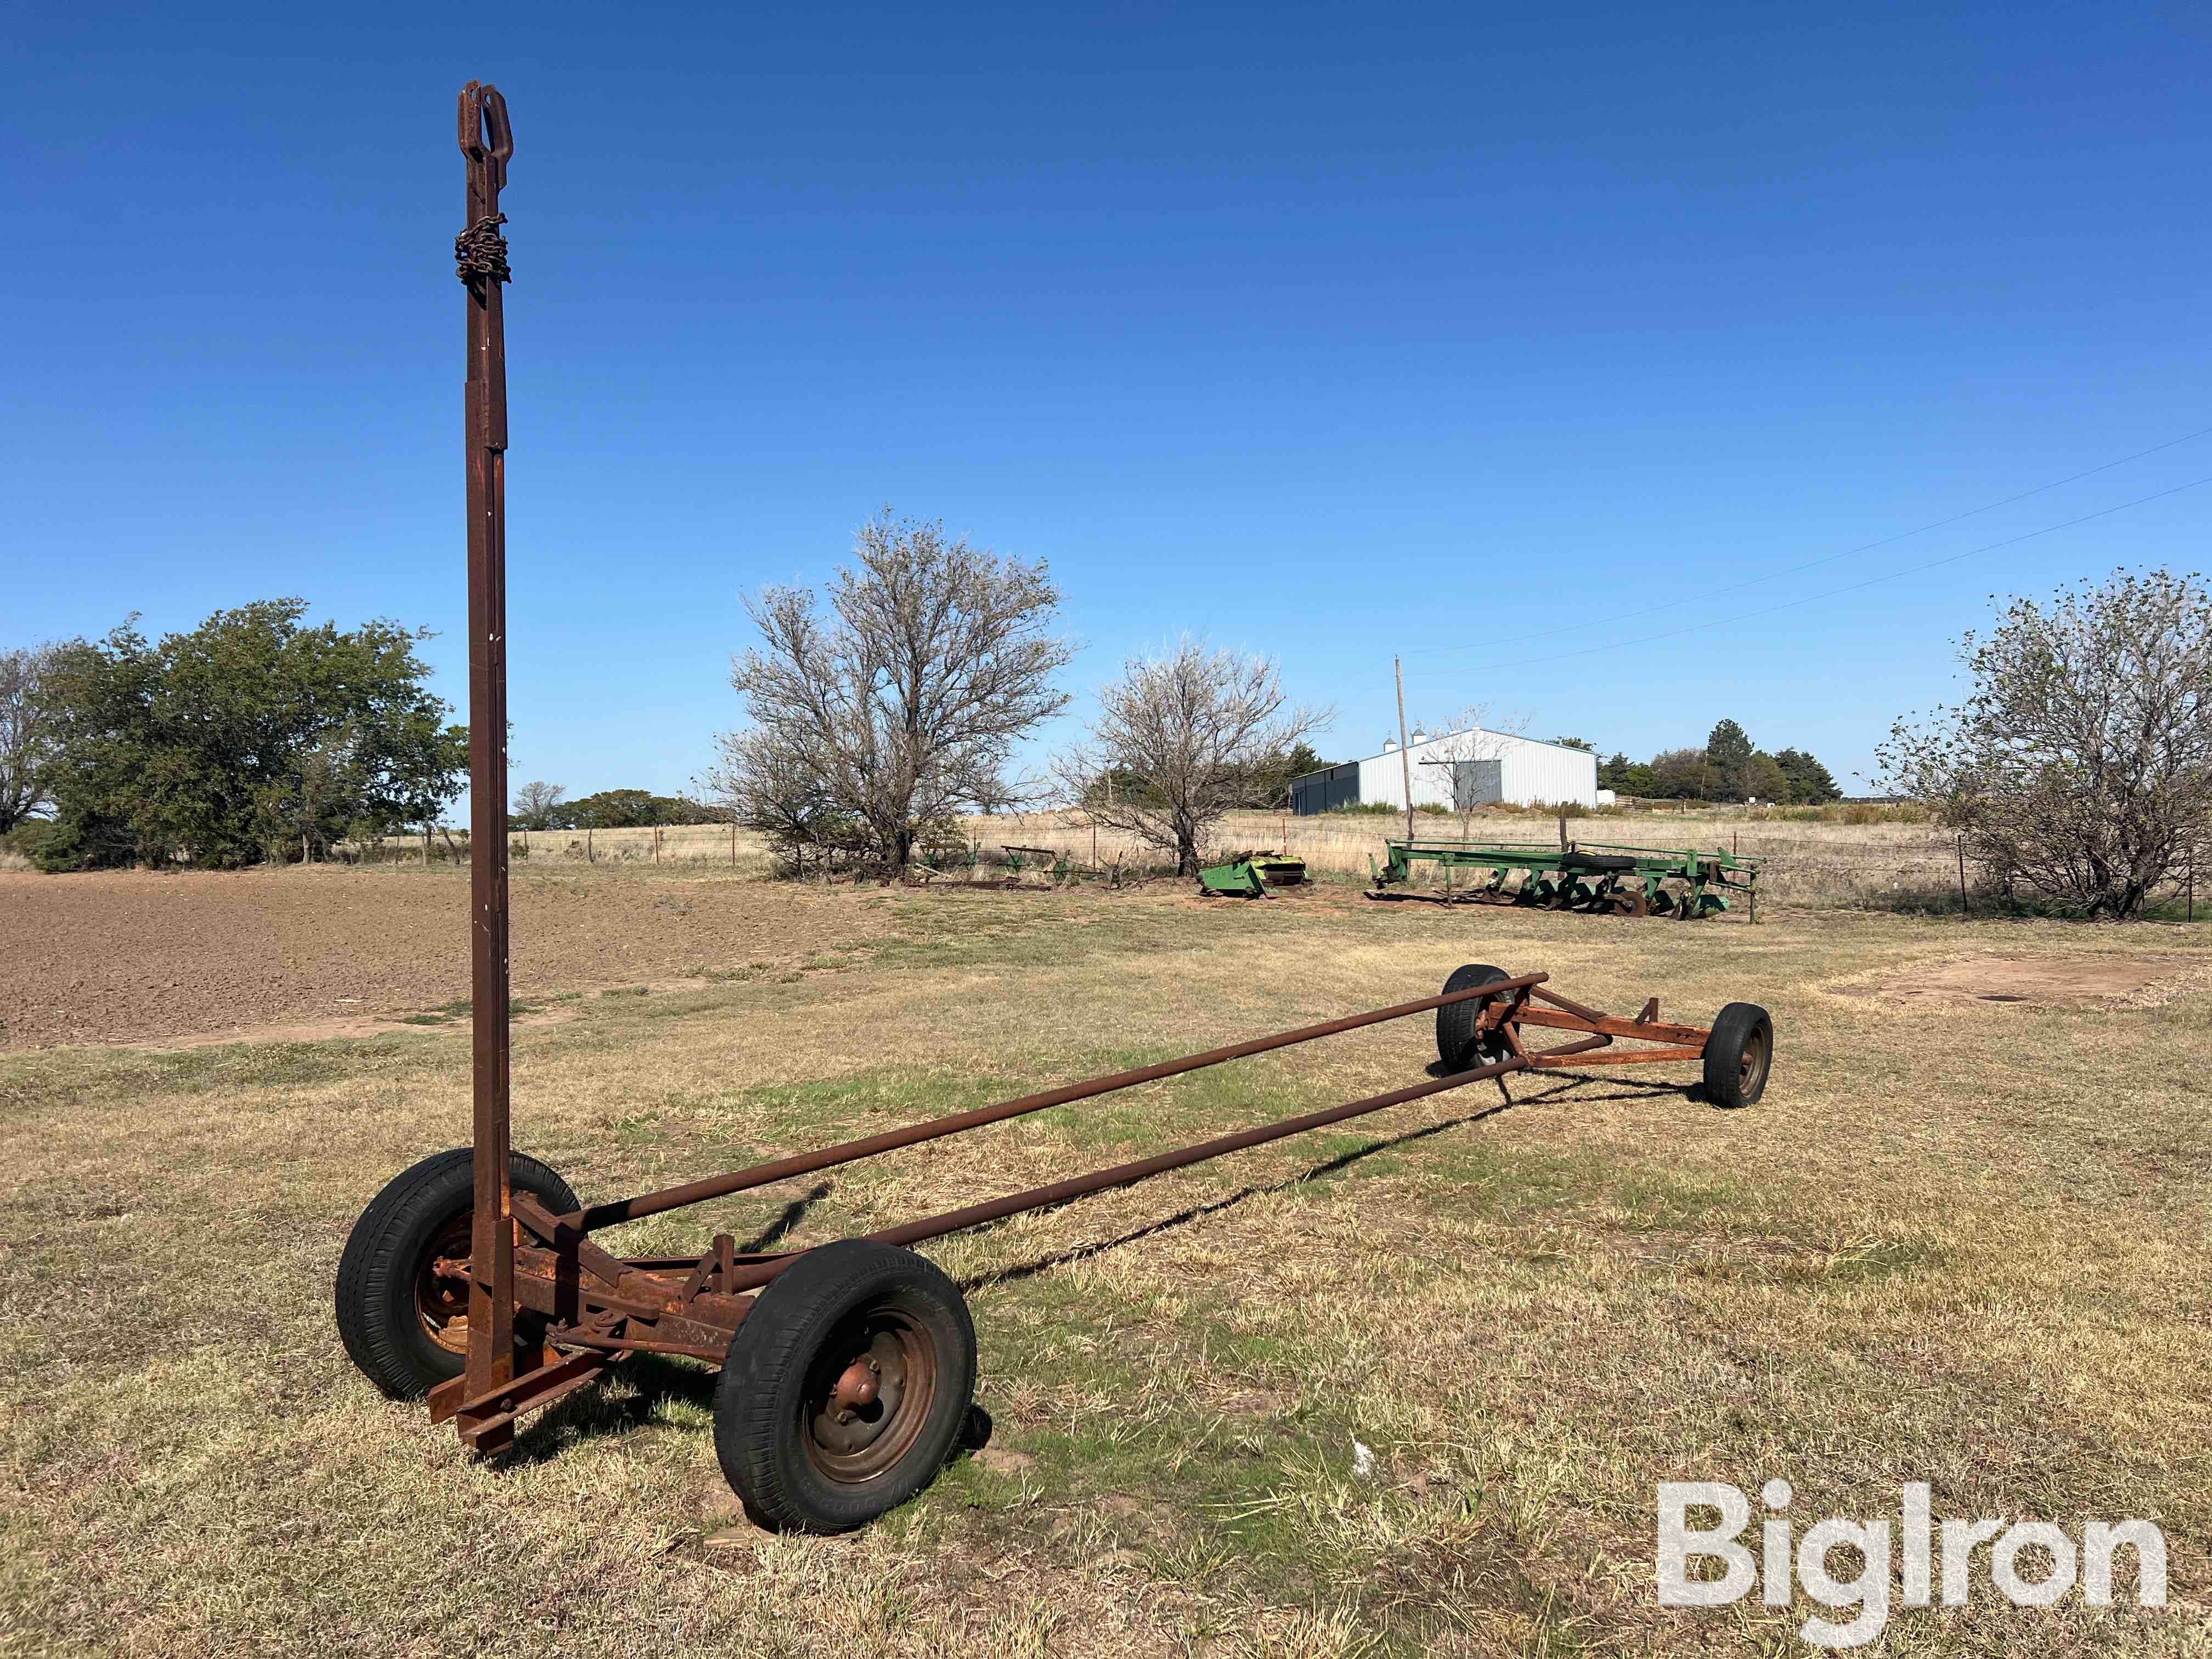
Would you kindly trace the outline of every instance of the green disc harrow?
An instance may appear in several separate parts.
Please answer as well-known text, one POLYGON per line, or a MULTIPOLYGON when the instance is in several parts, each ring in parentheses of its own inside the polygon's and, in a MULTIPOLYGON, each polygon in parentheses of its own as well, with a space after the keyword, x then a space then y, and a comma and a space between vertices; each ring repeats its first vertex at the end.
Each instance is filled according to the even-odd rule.
POLYGON ((1478 845, 1450 841, 1387 840, 1388 860, 1378 866, 1370 856, 1374 885, 1369 898, 1508 904, 1691 920, 1729 908, 1731 891, 1744 894, 1754 921, 1759 860, 1719 850, 1654 849, 1603 843, 1571 842, 1564 847, 1478 845), (1408 888, 1417 860, 1441 866, 1443 879, 1441 891, 1392 890, 1408 888), (1464 885, 1455 882, 1465 872, 1464 885))

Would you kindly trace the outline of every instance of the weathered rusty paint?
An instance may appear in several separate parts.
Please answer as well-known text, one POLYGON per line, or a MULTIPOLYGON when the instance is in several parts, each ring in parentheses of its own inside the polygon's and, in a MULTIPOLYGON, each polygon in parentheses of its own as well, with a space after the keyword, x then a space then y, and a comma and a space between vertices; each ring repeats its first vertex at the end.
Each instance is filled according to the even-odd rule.
MULTIPOLYGON (((510 1117, 507 866, 504 476, 507 422, 502 299, 503 266, 474 270, 464 258, 460 274, 466 286, 465 439, 470 690, 471 924, 474 1202, 466 1376, 471 1395, 485 1392, 512 1378, 514 1297, 509 1182, 510 1117)), ((488 226, 495 237, 513 139, 504 99, 495 88, 471 81, 460 94, 459 138, 465 162, 464 242, 488 226)))

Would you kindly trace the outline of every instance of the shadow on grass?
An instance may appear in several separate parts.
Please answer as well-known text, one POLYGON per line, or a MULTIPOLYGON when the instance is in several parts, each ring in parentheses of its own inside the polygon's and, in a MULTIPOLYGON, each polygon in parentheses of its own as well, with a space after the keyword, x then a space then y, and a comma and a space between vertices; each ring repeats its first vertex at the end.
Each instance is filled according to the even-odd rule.
POLYGON ((669 1405, 687 1406, 711 1414, 719 1373, 671 1357, 639 1352, 612 1368, 602 1382, 568 1395, 541 1413, 518 1433, 512 1449, 501 1461, 502 1467, 517 1468, 546 1462, 574 1445, 608 1436, 627 1434, 659 1419, 669 1405), (608 1381, 623 1385, 610 1389, 608 1381))
MULTIPOLYGON (((1230 1209, 1255 1197, 1279 1194, 1340 1172, 1370 1157, 1496 1117, 1517 1106, 1536 1105, 1558 1099, 1595 1084, 1613 1085, 1607 1092, 1576 1094, 1577 1100, 1634 1099, 1668 1094, 1698 1099, 1696 1087, 1609 1076, 1559 1073, 1539 1091, 1515 1097, 1498 1079, 1504 1099, 1500 1103, 1374 1141, 1326 1160, 1283 1181, 1267 1185, 1249 1186, 1221 1198, 1192 1206, 1111 1239, 1079 1245, 1038 1259, 959 1281, 964 1293, 1025 1279, 1053 1269, 1151 1238, 1230 1209)), ((1449 1074, 1440 1063, 1431 1063, 1428 1073, 1437 1078, 1449 1074)), ((1034 1214, 1064 1206, 1056 1205, 1023 1213, 1034 1214)), ((1002 1223, 974 1231, 983 1233, 1002 1223)))
POLYGON ((751 1238, 737 1246, 738 1255, 751 1255, 765 1252, 789 1235, 804 1219, 812 1206, 830 1195, 833 1188, 828 1182, 817 1184, 801 1198, 787 1203, 775 1219, 751 1238))
MULTIPOLYGON (((1700 1099, 1697 1086, 1559 1071, 1534 1091, 1515 1097, 1502 1078, 1495 1079, 1504 1097, 1498 1103, 1369 1142, 1319 1163, 1279 1182, 1248 1186, 1218 1199, 1200 1203, 1110 1239, 1085 1243, 959 1282, 963 1294, 1011 1283, 1158 1237, 1264 1195, 1279 1194, 1339 1174, 1367 1158, 1494 1118, 1516 1107, 1538 1105, 1573 1097, 1579 1101, 1637 1099, 1663 1094, 1700 1099), (1585 1092, 1603 1085, 1604 1092, 1585 1092)), ((583 1389, 557 1403, 520 1433, 505 1462, 517 1466, 544 1462, 574 1443, 633 1431, 653 1422, 672 1402, 712 1413, 718 1373, 667 1357, 641 1352, 632 1356, 614 1373, 628 1386, 616 1392, 602 1387, 583 1389)), ((823 1182, 785 1206, 774 1220, 740 1248, 741 1255, 762 1253, 787 1237, 832 1189, 823 1182)), ((990 1439, 990 1419, 978 1409, 972 1412, 954 1453, 977 1449, 990 1439)), ((1426 1068, 1432 1078, 1449 1074, 1440 1062, 1426 1068)), ((1065 1207, 1051 1204, 1025 1215, 1065 1207)), ((989 1232, 1003 1222, 973 1230, 989 1232)))

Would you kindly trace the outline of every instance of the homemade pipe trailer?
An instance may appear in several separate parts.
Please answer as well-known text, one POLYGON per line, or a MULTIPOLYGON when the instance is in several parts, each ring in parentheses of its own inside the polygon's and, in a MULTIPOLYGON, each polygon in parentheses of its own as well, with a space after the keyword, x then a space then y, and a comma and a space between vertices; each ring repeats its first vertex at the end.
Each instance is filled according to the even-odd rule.
POLYGON ((388 1182, 352 1227, 335 1280, 336 1322, 350 1358, 387 1395, 420 1400, 480 1454, 509 1447, 520 1419, 592 1383, 634 1354, 659 1353, 719 1366, 713 1419, 718 1461, 750 1513, 767 1525, 824 1533, 862 1526, 927 1486, 955 1444, 972 1401, 977 1367, 974 1328, 960 1289, 910 1245, 1493 1079, 1566 1066, 1675 1063, 1698 1066, 1707 1097, 1729 1108, 1757 1101, 1771 1070, 1772 1024, 1763 1009, 1732 1003, 1707 1028, 1661 1022, 1656 998, 1632 1018, 1602 1013, 1550 989, 1547 975, 1473 963, 1455 971, 1440 994, 1055 1088, 628 1198, 585 1204, 555 1169, 511 1149, 504 732, 504 384, 498 285, 507 279, 498 199, 513 143, 500 94, 471 82, 460 98, 460 141, 468 161, 468 226, 456 247, 469 304, 467 425, 473 863, 471 871, 472 1144, 425 1158, 388 1182), (1438 1062, 1421 1082, 805 1249, 741 1252, 726 1231, 684 1255, 616 1255, 593 1237, 607 1228, 1083 1100, 1433 1010, 1438 1062), (1533 1049, 1527 1038, 1542 1028, 1567 1034, 1567 1042, 1533 1049))
POLYGON ((908 1246, 1481 1082, 1523 1072, 1646 1064, 1695 1065, 1712 1104, 1739 1108, 1759 1099, 1772 1067, 1772 1023, 1762 1008, 1731 1003, 1709 1028, 1661 1021, 1656 998, 1632 1018, 1601 1012, 1549 988, 1547 975, 1473 963, 1453 973, 1442 993, 1045 1091, 629 1198, 587 1205, 545 1164, 512 1152, 493 1172, 503 1224, 474 1248, 474 1184, 483 1146, 439 1153, 398 1176, 368 1206, 349 1237, 337 1279, 337 1324, 355 1363, 390 1396, 428 1399, 433 1422, 453 1421, 466 1445, 489 1454, 510 1444, 517 1419, 591 1383, 630 1353, 672 1354, 721 1367, 714 1402, 715 1448, 725 1474, 752 1516, 767 1525, 820 1533, 861 1526, 922 1489, 953 1448, 972 1400, 976 1367, 975 1332, 959 1288, 908 1246), (1122 1090, 1433 1010, 1438 1062, 1420 1082, 806 1249, 746 1253, 720 1232, 694 1255, 616 1256, 593 1240, 599 1230, 1122 1090), (481 1291, 506 1285, 484 1326, 473 1316, 481 1291), (1537 1048, 1528 1039, 1540 1028, 1567 1034, 1569 1041, 1537 1048), (471 1365, 501 1361, 471 1381, 471 1365))

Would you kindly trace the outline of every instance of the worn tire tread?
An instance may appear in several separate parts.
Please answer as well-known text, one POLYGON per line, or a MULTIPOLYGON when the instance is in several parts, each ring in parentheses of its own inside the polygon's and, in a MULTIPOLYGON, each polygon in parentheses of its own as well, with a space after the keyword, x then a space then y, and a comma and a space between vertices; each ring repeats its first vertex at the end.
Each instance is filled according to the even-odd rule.
MULTIPOLYGON (((355 1365, 391 1399, 419 1399, 444 1377, 424 1377, 422 1368, 400 1344, 390 1317, 391 1281, 396 1255, 431 1209, 438 1220, 452 1213, 448 1189, 460 1171, 465 1188, 472 1179, 472 1150, 465 1146, 431 1155, 395 1176, 374 1198, 356 1222, 344 1247, 334 1285, 336 1322, 343 1346, 355 1365)), ((580 1207, 578 1200, 558 1173, 535 1158, 515 1152, 509 1156, 511 1184, 532 1191, 556 1212, 580 1207)), ((459 1375, 461 1363, 456 1355, 449 1375, 459 1375)))
POLYGON ((852 1530, 914 1497, 933 1480, 960 1431, 971 1401, 977 1361, 973 1322, 957 1286, 927 1259, 896 1247, 854 1238, 817 1247, 770 1283, 732 1339, 714 1399, 714 1437, 718 1459, 731 1486, 755 1522, 776 1529, 825 1534, 852 1530), (836 1515, 795 1488, 778 1449, 787 1449, 794 1428, 787 1419, 788 1379, 805 1371, 812 1351, 846 1309, 870 1292, 902 1279, 918 1279, 942 1301, 956 1326, 957 1352, 944 1358, 949 1364, 936 1425, 926 1430, 903 1463, 868 1485, 864 1496, 836 1515))
POLYGON ((1723 1007, 1710 1029, 1703 1068, 1703 1092, 1708 1103, 1730 1110, 1756 1103, 1772 1076, 1774 1046, 1771 1016, 1764 1007, 1747 1003, 1731 1003, 1723 1007), (1762 1024, 1767 1036, 1767 1065, 1748 1092, 1741 1086, 1741 1056, 1744 1044, 1762 1024))
MULTIPOLYGON (((1477 1022, 1487 999, 1473 999, 1459 1003, 1446 1005, 1437 1009, 1437 1039, 1439 1060, 1451 1072, 1468 1069, 1468 1060, 1477 1037, 1477 1022)), ((1445 982, 1442 994, 1449 994, 1510 977, 1502 968, 1483 963, 1468 963, 1454 970, 1445 982)))

